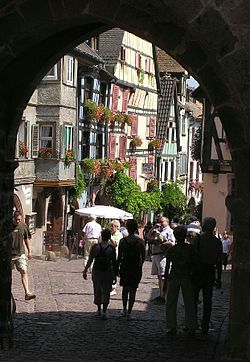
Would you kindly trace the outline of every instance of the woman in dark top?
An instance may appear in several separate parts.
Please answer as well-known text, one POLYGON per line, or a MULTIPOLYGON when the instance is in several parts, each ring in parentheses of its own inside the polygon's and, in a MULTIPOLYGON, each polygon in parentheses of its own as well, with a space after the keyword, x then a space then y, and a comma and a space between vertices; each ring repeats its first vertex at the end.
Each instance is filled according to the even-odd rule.
POLYGON ((116 255, 115 246, 108 244, 111 237, 111 231, 107 229, 102 231, 101 236, 102 241, 100 243, 93 245, 92 250, 91 248, 89 259, 87 263, 83 272, 83 277, 86 281, 87 277, 87 270, 91 265, 94 260, 92 272, 92 277, 94 292, 94 304, 96 304, 98 308, 97 315, 102 317, 105 321, 107 318, 106 313, 110 298, 110 293, 112 289, 112 284, 115 278, 116 255), (103 305, 103 310, 101 313, 101 305, 103 305))
POLYGON ((138 237, 135 234, 138 228, 136 220, 132 219, 128 220, 126 225, 129 235, 126 237, 121 239, 118 248, 117 273, 120 278, 120 284, 123 288, 122 292, 123 310, 123 316, 127 316, 127 320, 131 320, 131 314, 133 306, 135 301, 135 297, 137 288, 142 276, 142 266, 145 259, 145 248, 143 240, 138 237))

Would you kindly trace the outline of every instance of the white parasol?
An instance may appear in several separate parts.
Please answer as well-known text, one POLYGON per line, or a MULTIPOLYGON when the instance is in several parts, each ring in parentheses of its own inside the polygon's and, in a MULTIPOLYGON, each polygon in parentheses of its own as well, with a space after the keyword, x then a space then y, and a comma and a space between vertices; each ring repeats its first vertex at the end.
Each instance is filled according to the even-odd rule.
POLYGON ((133 219, 133 215, 130 213, 118 208, 116 208, 112 206, 100 205, 95 205, 97 206, 88 207, 75 210, 75 213, 81 216, 88 216, 93 215, 97 217, 111 219, 121 219, 125 220, 129 219, 133 219))

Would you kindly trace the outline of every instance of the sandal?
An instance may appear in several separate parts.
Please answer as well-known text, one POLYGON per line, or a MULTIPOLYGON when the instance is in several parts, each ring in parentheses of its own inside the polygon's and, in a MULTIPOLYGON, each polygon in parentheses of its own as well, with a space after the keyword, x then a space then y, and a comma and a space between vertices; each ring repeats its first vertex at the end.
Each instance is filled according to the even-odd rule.
POLYGON ((29 300, 37 298, 36 297, 36 295, 32 294, 26 294, 25 296, 25 300, 29 300))

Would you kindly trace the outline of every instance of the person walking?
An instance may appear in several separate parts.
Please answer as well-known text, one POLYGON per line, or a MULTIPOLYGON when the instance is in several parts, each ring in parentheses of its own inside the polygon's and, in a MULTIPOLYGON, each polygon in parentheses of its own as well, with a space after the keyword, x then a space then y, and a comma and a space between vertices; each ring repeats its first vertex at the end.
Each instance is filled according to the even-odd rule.
POLYGON ((177 305, 180 288, 183 296, 185 311, 185 329, 190 335, 194 334, 197 327, 195 308, 195 300, 193 287, 191 277, 192 273, 195 268, 196 259, 195 256, 195 251, 193 246, 185 242, 187 234, 187 228, 182 225, 175 227, 174 234, 177 244, 168 250, 165 273, 164 288, 166 291, 166 334, 176 334, 177 330, 177 305))
POLYGON ((119 245, 118 249, 117 270, 117 274, 120 278, 120 284, 123 288, 122 289, 122 297, 123 309, 122 316, 127 317, 127 321, 131 319, 131 314, 135 300, 136 292, 142 276, 142 268, 145 258, 145 248, 144 243, 142 239, 135 235, 138 229, 138 225, 136 220, 132 219, 127 221, 126 225, 129 235, 121 239, 119 245))
POLYGON ((228 269, 227 268, 228 261, 228 257, 230 253, 231 247, 231 241, 228 234, 226 230, 225 230, 223 234, 222 233, 222 237, 221 242, 222 240, 223 256, 222 263, 224 267, 224 270, 228 269))
POLYGON ((13 219, 13 230, 11 234, 12 244, 12 269, 16 268, 20 273, 21 277, 21 281, 24 289, 25 295, 25 300, 30 300, 36 298, 35 294, 30 292, 29 288, 28 275, 28 260, 32 259, 30 240, 31 238, 31 234, 29 230, 27 225, 22 221, 22 216, 20 211, 15 211, 13 219), (26 254, 26 249, 27 251, 27 257, 26 254))
POLYGON ((148 239, 152 246, 152 264, 151 275, 157 275, 158 279, 159 289, 160 295, 153 299, 152 301, 157 304, 165 304, 165 295, 163 289, 164 283, 164 279, 166 263, 166 252, 168 248, 173 246, 175 242, 173 231, 169 225, 169 219, 166 217, 160 217, 160 223, 154 225, 148 233, 148 239))
POLYGON ((110 293, 112 288, 112 284, 116 278, 115 276, 116 260, 116 254, 115 247, 109 243, 111 236, 111 231, 105 228, 101 233, 101 242, 93 245, 90 251, 89 258, 83 271, 83 278, 87 281, 87 271, 93 261, 92 277, 94 292, 94 304, 96 304, 98 309, 97 312, 97 316, 101 316, 103 320, 107 319, 106 311, 109 304, 110 298, 110 293), (103 309, 101 310, 102 305, 103 309))
MULTIPOLYGON (((89 218, 89 220, 84 227, 82 231, 83 231, 84 243, 84 250, 83 263, 84 267, 85 267, 88 261, 90 253, 90 251, 93 245, 98 243, 102 229, 100 224, 96 222, 96 216, 92 214, 89 218)), ((91 271, 91 263, 89 267, 91 271)))
MULTIPOLYGON (((216 277, 215 276, 217 270, 217 277, 216 284, 218 289, 221 285, 222 255, 222 245, 221 240, 214 235, 214 231, 216 226, 216 220, 212 217, 208 217, 203 220, 202 227, 202 233, 194 238, 193 244, 197 253, 198 260, 199 264, 199 269, 197 272, 199 276, 195 290, 195 298, 198 303, 199 291, 202 290, 203 296, 203 312, 201 328, 202 328, 202 334, 208 334, 212 308, 212 303, 213 289, 215 282, 216 277)), ((196 310, 197 308, 197 302, 196 304, 196 310)))
MULTIPOLYGON (((115 247, 116 251, 116 256, 118 256, 118 248, 120 240, 124 237, 120 231, 120 224, 119 220, 112 220, 110 224, 111 234, 111 236, 110 243, 115 247)), ((112 290, 110 295, 112 296, 117 294, 116 289, 116 282, 113 286, 112 284, 112 290)))
POLYGON ((145 246, 146 249, 148 244, 148 251, 147 253, 149 257, 151 254, 151 249, 150 251, 151 246, 148 242, 148 238, 147 237, 148 233, 152 227, 153 226, 151 221, 147 221, 147 222, 143 230, 143 235, 145 246))

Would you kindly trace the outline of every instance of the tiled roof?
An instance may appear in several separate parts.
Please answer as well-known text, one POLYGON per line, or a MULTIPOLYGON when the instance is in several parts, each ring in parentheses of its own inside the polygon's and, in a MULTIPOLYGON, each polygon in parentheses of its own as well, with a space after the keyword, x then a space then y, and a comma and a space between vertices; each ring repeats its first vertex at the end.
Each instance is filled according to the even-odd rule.
POLYGON ((96 63, 104 63, 104 60, 98 54, 95 50, 91 48, 85 43, 82 43, 78 45, 74 50, 78 55, 83 55, 81 56, 86 57, 92 60, 96 63))
POLYGON ((191 101, 187 101, 185 105, 186 110, 190 111, 192 112, 192 116, 197 119, 197 118, 201 118, 202 120, 203 107, 202 103, 197 100, 196 101, 195 103, 191 101))
POLYGON ((174 73, 183 73, 185 70, 181 65, 163 50, 157 47, 156 48, 156 54, 158 65, 159 72, 174 73))
POLYGON ((161 155, 163 148, 165 140, 166 142, 167 134, 168 122, 170 111, 171 106, 174 95, 176 84, 176 80, 172 78, 168 77, 163 77, 160 81, 161 95, 158 104, 158 110, 157 129, 157 133, 156 131, 157 136, 161 141, 161 148, 159 148, 157 153, 161 155))
POLYGON ((125 31, 120 29, 121 28, 114 28, 110 30, 103 33, 99 35, 99 54, 108 64, 112 64, 116 63, 119 57, 120 53, 121 46, 124 34, 125 31))

